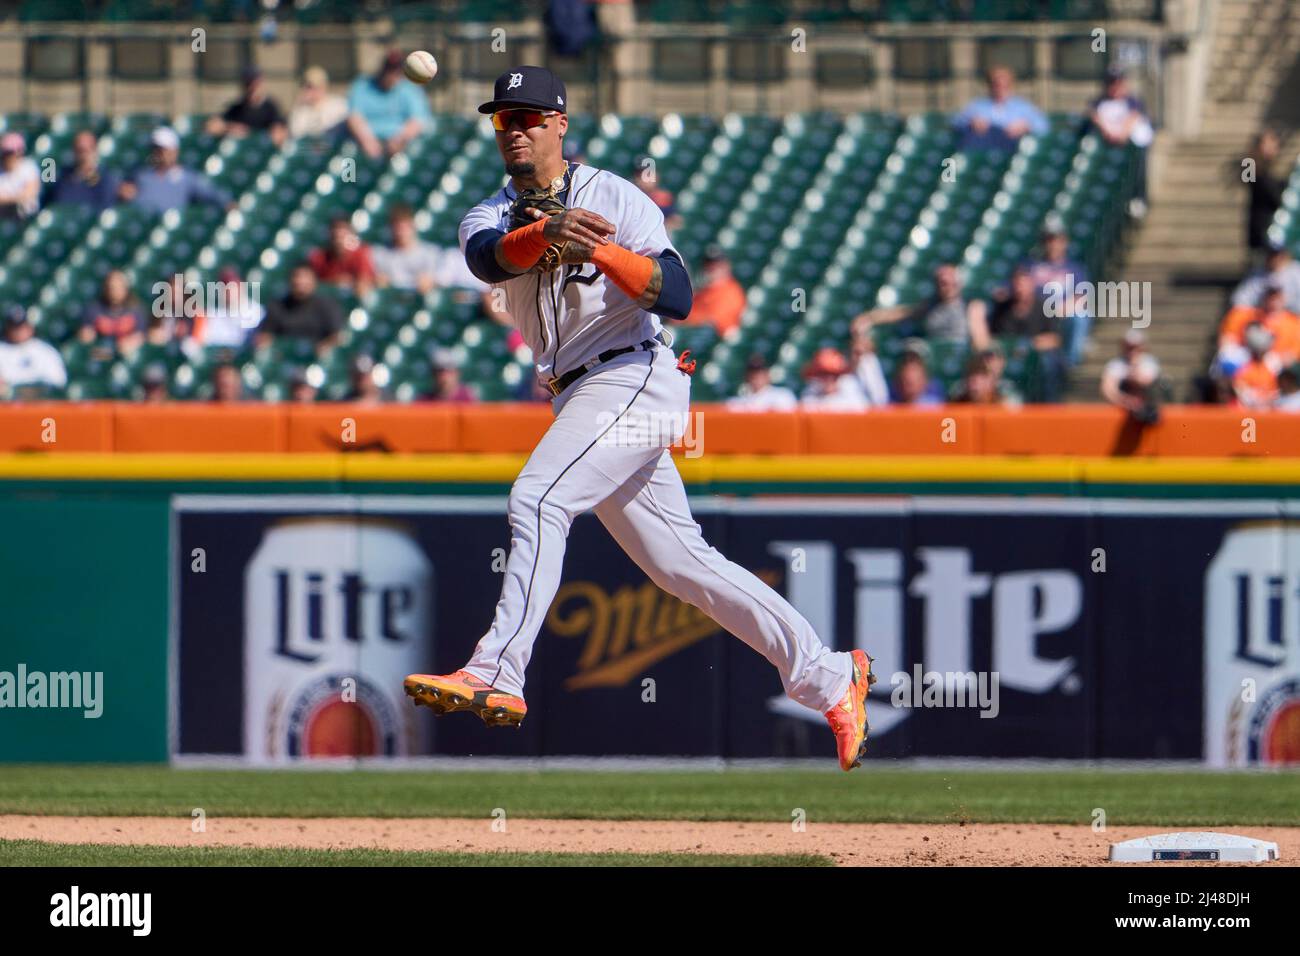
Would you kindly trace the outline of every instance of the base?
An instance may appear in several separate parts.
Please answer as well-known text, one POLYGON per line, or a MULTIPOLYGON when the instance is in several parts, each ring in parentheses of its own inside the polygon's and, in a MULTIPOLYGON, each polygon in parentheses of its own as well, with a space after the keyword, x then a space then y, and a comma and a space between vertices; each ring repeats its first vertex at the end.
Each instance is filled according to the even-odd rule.
POLYGON ((1236 835, 1202 831, 1166 833, 1110 845, 1110 862, 1265 862, 1278 860, 1280 856, 1278 844, 1236 835))

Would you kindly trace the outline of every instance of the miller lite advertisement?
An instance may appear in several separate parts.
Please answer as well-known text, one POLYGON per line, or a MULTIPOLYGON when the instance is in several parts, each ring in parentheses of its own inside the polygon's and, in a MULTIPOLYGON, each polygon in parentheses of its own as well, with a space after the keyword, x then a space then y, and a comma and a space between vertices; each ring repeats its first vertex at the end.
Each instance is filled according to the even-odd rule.
MULTIPOLYGON (((694 508, 707 540, 785 595, 835 650, 863 647, 875 658, 870 759, 929 756, 1119 759, 1201 759, 1228 766, 1300 762, 1300 528, 1286 524, 1276 503, 961 498, 803 500, 698 500, 694 508)), ((831 754, 824 716, 787 700, 772 666, 704 614, 655 587, 589 514, 573 523, 561 584, 538 636, 527 677, 528 717, 517 731, 489 727, 463 713, 439 718, 405 698, 401 679, 412 672, 446 673, 462 666, 491 622, 510 538, 503 497, 181 496, 174 499, 172 753, 176 758, 221 756, 258 765, 337 757, 380 759, 430 755, 820 757, 831 754)))

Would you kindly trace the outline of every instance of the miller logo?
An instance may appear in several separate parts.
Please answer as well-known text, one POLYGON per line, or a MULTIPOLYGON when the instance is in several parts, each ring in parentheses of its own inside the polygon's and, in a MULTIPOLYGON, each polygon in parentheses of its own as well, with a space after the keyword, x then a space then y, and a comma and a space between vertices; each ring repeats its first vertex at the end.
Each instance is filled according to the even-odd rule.
MULTIPOLYGON (((706 638, 722 632, 720 626, 700 610, 662 591, 649 580, 637 585, 622 585, 611 593, 592 581, 568 582, 560 588, 548 612, 546 627, 559 637, 586 637, 577 665, 578 671, 564 682, 567 690, 623 686, 655 663, 706 638)), ((757 576, 771 586, 779 577, 774 572, 757 572, 757 576)))

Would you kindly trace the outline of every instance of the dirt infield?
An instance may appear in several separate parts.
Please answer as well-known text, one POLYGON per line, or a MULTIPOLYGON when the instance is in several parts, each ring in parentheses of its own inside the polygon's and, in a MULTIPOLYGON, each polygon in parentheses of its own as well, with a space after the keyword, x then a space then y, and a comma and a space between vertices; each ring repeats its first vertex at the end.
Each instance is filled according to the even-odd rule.
MULTIPOLYGON (((504 833, 487 819, 261 818, 208 818, 205 832, 195 834, 188 819, 152 817, 69 817, 0 815, 0 839, 32 839, 62 843, 143 844, 177 846, 299 847, 320 849, 365 848, 407 850, 686 853, 816 853, 847 866, 898 865, 1104 865, 1109 844, 1158 832, 1160 828, 1121 827, 1097 833, 1088 826, 1037 824, 809 824, 799 833, 789 824, 715 822, 506 819, 504 833)), ((1300 828, 1224 828, 1219 829, 1278 842, 1282 866, 1300 862, 1300 828)))

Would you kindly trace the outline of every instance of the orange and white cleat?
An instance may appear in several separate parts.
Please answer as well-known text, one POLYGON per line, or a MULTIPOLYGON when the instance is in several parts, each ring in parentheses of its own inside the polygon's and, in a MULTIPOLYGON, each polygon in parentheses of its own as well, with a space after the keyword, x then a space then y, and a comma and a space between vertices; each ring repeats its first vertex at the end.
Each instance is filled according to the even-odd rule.
POLYGON ((861 757, 865 754, 869 728, 866 711, 866 699, 870 687, 877 679, 871 668, 872 660, 863 650, 852 651, 853 669, 851 682, 844 696, 825 716, 836 738, 839 762, 842 769, 847 772, 860 765, 861 757))
POLYGON ((527 713, 525 701, 520 697, 499 692, 487 683, 463 670, 447 675, 409 675, 403 683, 407 695, 412 697, 416 705, 424 704, 439 715, 459 711, 475 712, 488 726, 519 726, 527 713))

